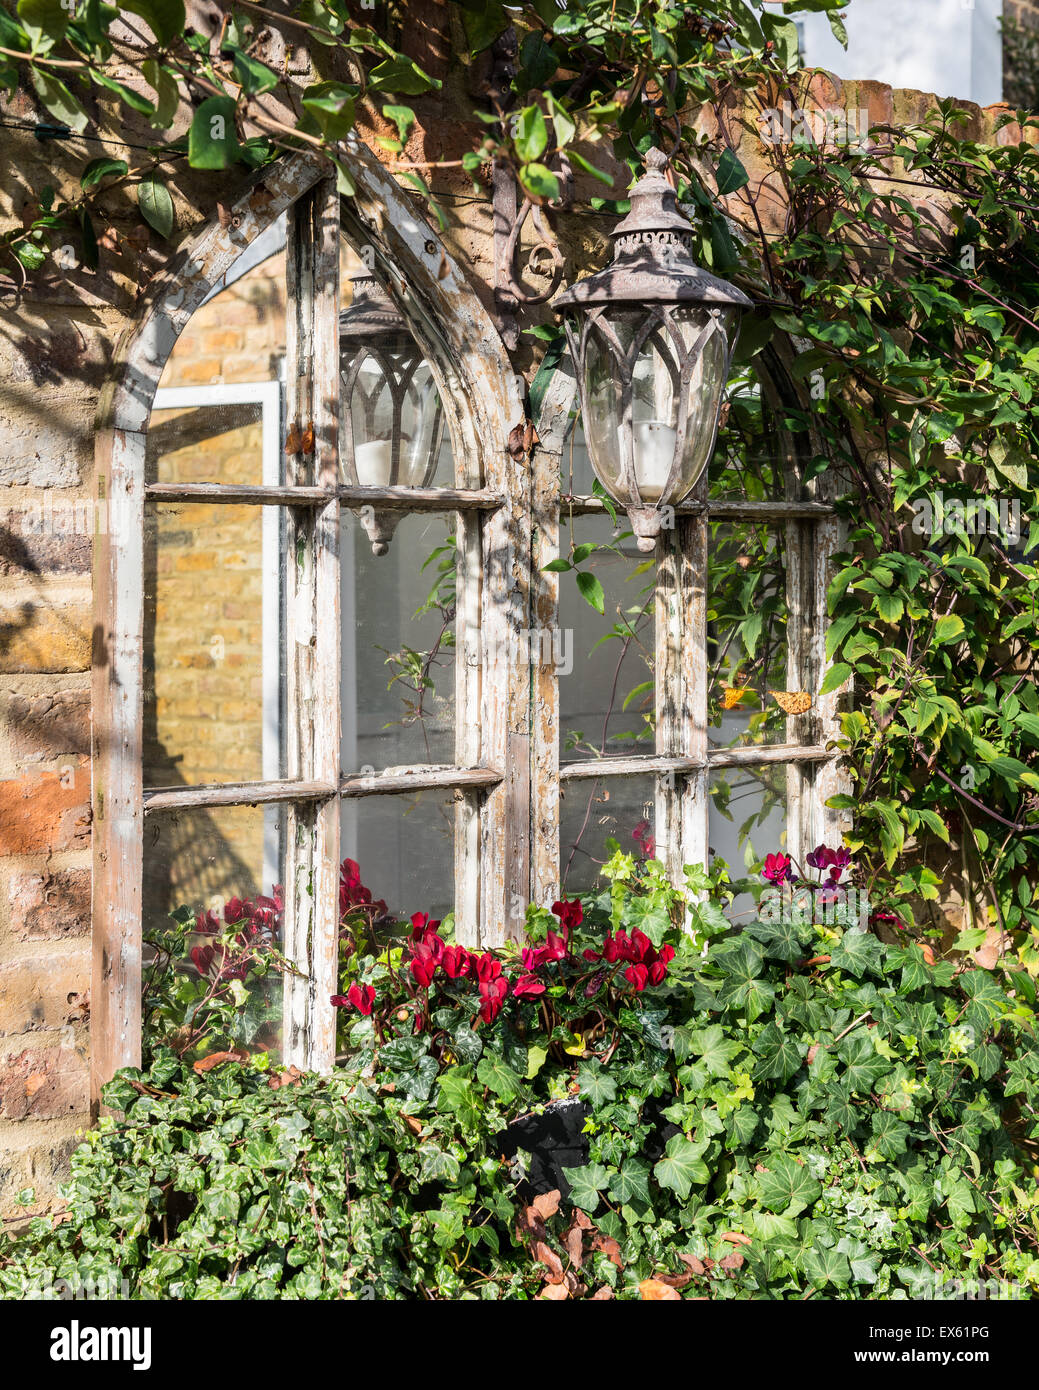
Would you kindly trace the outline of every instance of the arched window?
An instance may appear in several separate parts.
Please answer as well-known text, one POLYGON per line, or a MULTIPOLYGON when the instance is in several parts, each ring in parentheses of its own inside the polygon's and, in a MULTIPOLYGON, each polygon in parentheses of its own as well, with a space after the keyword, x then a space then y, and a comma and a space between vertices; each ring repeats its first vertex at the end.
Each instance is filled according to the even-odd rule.
POLYGON ((537 449, 526 450, 522 393, 495 325, 443 246, 381 166, 358 144, 351 158, 357 194, 341 200, 319 166, 301 157, 276 166, 159 283, 147 316, 127 339, 98 440, 98 483, 110 523, 97 542, 95 655, 93 1072, 96 1086, 140 1055, 142 977, 149 931, 172 907, 282 890, 284 951, 296 968, 273 1006, 284 1061, 323 1070, 334 1063, 340 861, 357 860, 371 889, 396 914, 452 911, 459 940, 493 946, 520 929, 527 903, 590 887, 609 841, 662 859, 675 878, 715 850, 732 859, 784 843, 799 853, 835 833, 834 695, 813 698, 824 673, 825 584, 837 523, 811 477, 810 421, 774 351, 737 367, 714 465, 649 558, 628 547, 587 467, 568 369, 558 369, 536 402, 537 449), (602 618, 551 561, 573 553, 572 538, 602 618), (438 391, 427 409, 412 388, 428 372, 438 391), (408 450, 387 443, 394 411, 408 450))

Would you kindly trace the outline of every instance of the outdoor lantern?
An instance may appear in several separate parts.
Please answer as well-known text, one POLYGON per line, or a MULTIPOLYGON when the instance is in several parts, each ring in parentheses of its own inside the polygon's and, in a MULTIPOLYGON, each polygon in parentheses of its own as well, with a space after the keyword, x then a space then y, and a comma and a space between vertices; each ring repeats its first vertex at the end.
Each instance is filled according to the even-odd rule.
POLYGON ((692 257, 693 227, 678 209, 675 193, 664 173, 669 160, 654 148, 646 156, 648 171, 630 190, 630 213, 614 228, 614 260, 609 266, 571 286, 554 304, 564 313, 567 339, 578 377, 586 442, 594 472, 610 496, 627 509, 640 551, 651 551, 662 527, 662 507, 680 502, 698 481, 713 451, 721 403, 741 314, 752 302, 734 286, 699 267, 692 257))
MULTIPOLYGON (((339 323, 343 421, 341 451, 348 483, 372 488, 428 486, 434 476, 443 435, 443 407, 429 367, 402 316, 378 282, 365 270, 352 278, 354 289, 351 305, 341 313, 339 323)), ((396 511, 375 506, 362 512, 362 521, 376 555, 386 554, 400 515, 396 511)))

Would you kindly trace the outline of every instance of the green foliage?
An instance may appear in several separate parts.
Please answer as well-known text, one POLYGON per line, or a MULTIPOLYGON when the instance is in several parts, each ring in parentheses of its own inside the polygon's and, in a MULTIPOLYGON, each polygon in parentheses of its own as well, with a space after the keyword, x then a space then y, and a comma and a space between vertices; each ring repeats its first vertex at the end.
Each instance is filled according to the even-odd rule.
MULTIPOLYGON (((917 942, 887 945, 849 929, 757 921, 748 933, 714 933, 704 952, 684 930, 689 904, 649 868, 618 854, 570 934, 568 954, 541 967, 548 993, 513 1001, 485 1026, 454 980, 429 993, 416 989, 396 947, 357 957, 352 974, 377 986, 377 1007, 344 1026, 352 1062, 328 1079, 273 1070, 265 1054, 200 1071, 159 1045, 147 1072, 122 1071, 105 1092, 120 1118, 106 1118, 75 1153, 62 1222, 36 1217, 23 1235, 0 1238, 0 1294, 15 1298, 65 1282, 128 1287, 133 1298, 536 1298, 546 1293, 638 1299, 645 1279, 667 1280, 685 1296, 855 1299, 951 1296, 972 1282, 1001 1281, 1002 1296, 1033 1297, 1039 1289, 1039 1204, 1025 1151, 1039 1142, 1039 1064, 1034 1013, 1019 993, 1022 976, 929 961, 917 942), (585 1105, 588 1163, 567 1170, 571 1195, 533 1198, 519 1186, 523 1166, 503 1159, 504 1128, 568 1096, 585 1105), (606 932, 631 931, 646 922, 676 951, 663 983, 627 995, 603 981, 604 963, 584 959, 606 932), (415 1032, 416 1005, 425 998, 430 1023, 415 1032)), ((532 907, 529 918, 534 943, 556 919, 532 907)))

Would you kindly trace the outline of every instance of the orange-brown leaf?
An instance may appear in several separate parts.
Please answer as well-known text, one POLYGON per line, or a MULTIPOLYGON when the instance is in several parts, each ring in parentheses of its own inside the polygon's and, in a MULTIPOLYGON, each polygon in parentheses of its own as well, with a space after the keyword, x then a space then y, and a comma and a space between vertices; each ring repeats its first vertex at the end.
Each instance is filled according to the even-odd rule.
POLYGON ((642 1281, 639 1286, 641 1296, 644 1301, 680 1301, 680 1295, 675 1289, 655 1278, 651 1278, 642 1281))
POLYGON ((234 1061, 242 1062, 248 1059, 249 1053, 243 1049, 233 1049, 224 1051, 218 1051, 198 1060, 192 1065, 196 1073, 203 1074, 225 1062, 234 1061))
POLYGON ((745 1234, 733 1231, 722 1233, 720 1239, 734 1244, 749 1245, 752 1243, 751 1238, 745 1234))
POLYGON ((539 1298, 551 1301, 563 1301, 568 1299, 570 1295, 567 1287, 561 1283, 549 1283, 544 1286, 539 1294, 539 1298))
POLYGON ((531 1204, 541 1219, 546 1220, 555 1214, 559 1208, 561 1197, 561 1191, 557 1188, 546 1193, 536 1196, 531 1204))
POLYGON ((533 1251, 535 1258, 549 1270, 550 1283, 562 1281, 563 1273, 562 1263, 559 1256, 543 1241, 539 1240, 534 1243, 533 1251))

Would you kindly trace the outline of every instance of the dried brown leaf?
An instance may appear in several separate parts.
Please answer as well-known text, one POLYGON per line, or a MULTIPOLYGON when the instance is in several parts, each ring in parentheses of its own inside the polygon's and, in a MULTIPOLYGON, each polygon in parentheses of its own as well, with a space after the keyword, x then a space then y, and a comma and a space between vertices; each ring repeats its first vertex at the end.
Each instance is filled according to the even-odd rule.
POLYGON ((651 1278, 642 1281, 639 1286, 641 1296, 644 1301, 680 1301, 680 1295, 675 1289, 655 1278, 651 1278))

